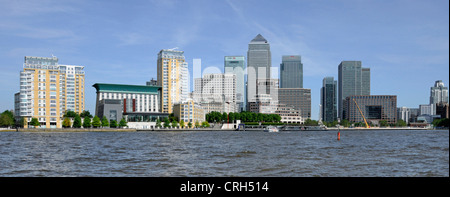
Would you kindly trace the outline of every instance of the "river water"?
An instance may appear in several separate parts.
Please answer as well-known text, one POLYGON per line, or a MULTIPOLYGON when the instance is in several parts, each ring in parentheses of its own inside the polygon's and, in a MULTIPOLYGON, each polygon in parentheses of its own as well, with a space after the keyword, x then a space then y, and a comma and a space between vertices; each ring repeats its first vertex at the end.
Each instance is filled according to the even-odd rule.
POLYGON ((240 132, 221 131, 145 132, 0 132, 0 176, 30 176, 34 177, 47 176, 74 176, 127 177, 143 176, 147 177, 172 176, 243 176, 320 177, 379 177, 416 176, 449 177, 449 130, 382 130, 380 131, 341 131, 340 141, 337 140, 336 131, 311 131, 271 133, 254 131, 240 132))

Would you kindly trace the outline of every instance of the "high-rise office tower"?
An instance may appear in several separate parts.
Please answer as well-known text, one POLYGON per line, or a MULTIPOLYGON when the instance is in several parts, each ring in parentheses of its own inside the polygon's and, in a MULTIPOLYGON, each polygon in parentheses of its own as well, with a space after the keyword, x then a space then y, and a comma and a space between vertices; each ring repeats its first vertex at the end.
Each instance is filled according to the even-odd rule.
POLYGON ((280 65, 280 88, 303 88, 303 65, 301 62, 301 57, 298 55, 292 55, 288 56, 282 56, 282 62, 280 65))
POLYGON ((370 95, 370 68, 363 68, 361 65, 361 61, 342 61, 338 67, 338 89, 339 95, 338 100, 339 98, 338 105, 338 114, 339 118, 344 119, 346 118, 343 106, 346 97, 356 95, 370 95))
POLYGON ((270 74, 271 64, 271 57, 270 46, 267 40, 259 34, 253 39, 252 39, 248 46, 247 59, 247 105, 251 101, 255 101, 257 93, 258 95, 257 88, 257 80, 266 80, 271 78, 271 72, 270 74))
POLYGON ((321 89, 321 117, 322 121, 327 122, 332 122, 336 120, 337 120, 337 81, 332 77, 325 77, 323 80, 323 86, 321 89))
POLYGON ((430 103, 432 106, 432 114, 430 115, 436 115, 436 104, 443 103, 447 103, 449 102, 448 97, 448 87, 445 87, 443 82, 441 81, 443 80, 437 80, 435 83, 434 87, 431 87, 430 94, 430 103))
MULTIPOLYGON (((61 123, 60 119, 65 112, 70 110, 80 114, 85 108, 85 98, 84 91, 85 80, 84 66, 66 65, 62 65, 58 64, 58 58, 54 57, 49 58, 45 57, 37 57, 25 56, 23 67, 23 71, 20 72, 20 92, 17 94, 18 100, 16 107, 16 115, 23 117, 28 123, 33 118, 37 118, 43 128, 61 128, 61 123)), ((29 127, 25 123, 24 127, 29 127)))
POLYGON ((188 64, 189 63, 185 62, 184 52, 171 49, 163 49, 158 53, 157 66, 157 85, 162 87, 161 96, 161 112, 166 113, 172 113, 173 104, 180 103, 184 101, 188 98, 189 82, 188 64))
POLYGON ((239 111, 242 111, 246 109, 245 104, 246 101, 245 96, 245 60, 244 56, 225 56, 224 61, 224 73, 229 74, 235 74, 236 78, 236 102, 238 103, 239 107, 239 111))

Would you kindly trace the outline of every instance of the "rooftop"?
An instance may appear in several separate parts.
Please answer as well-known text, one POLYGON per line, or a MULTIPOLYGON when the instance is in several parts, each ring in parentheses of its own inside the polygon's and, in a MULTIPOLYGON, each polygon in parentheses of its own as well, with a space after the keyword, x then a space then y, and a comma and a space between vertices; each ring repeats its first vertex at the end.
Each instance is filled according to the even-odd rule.
POLYGON ((255 38, 250 41, 253 42, 262 42, 267 43, 268 41, 260 34, 258 34, 255 38))
POLYGON ((134 93, 148 93, 157 94, 159 89, 162 87, 158 86, 137 85, 117 84, 116 84, 97 83, 92 86, 96 88, 97 92, 115 92, 134 93))

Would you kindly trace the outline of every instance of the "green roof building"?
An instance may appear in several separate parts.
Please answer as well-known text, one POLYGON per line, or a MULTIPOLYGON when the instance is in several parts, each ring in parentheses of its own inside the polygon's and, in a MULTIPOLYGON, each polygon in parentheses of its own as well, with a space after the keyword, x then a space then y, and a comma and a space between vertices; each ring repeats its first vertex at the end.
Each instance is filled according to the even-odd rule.
POLYGON ((102 100, 106 99, 111 100, 120 100, 123 107, 121 112, 116 112, 117 114, 134 113, 149 113, 153 112, 155 113, 160 112, 160 105, 161 86, 134 85, 120 84, 115 84, 97 83, 92 86, 96 89, 97 98, 96 99, 96 109, 95 114, 100 117, 100 115, 105 114, 113 114, 115 113, 104 112, 109 110, 104 107, 100 111, 102 100))

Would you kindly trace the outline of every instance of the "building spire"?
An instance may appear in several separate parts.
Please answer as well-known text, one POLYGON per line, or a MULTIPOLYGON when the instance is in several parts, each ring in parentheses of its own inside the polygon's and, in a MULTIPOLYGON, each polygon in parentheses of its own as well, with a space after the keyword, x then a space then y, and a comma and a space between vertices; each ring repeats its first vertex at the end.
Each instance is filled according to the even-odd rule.
POLYGON ((263 42, 267 43, 267 40, 260 34, 258 34, 255 38, 250 41, 253 42, 263 42))

